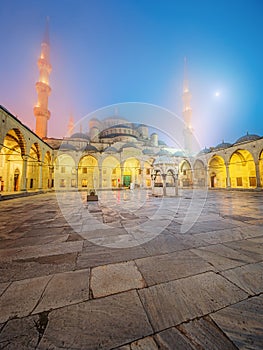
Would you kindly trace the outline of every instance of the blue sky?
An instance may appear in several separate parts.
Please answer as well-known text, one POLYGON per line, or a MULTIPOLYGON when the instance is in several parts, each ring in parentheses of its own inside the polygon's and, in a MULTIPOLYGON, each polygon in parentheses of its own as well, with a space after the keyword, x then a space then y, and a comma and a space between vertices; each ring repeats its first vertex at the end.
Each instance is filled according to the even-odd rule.
MULTIPOLYGON (((205 1, 109 0, 86 1, 82 0, 8 1, 0 0, 1 9, 0 38, 2 45, 0 60, 0 102, 34 130, 35 122, 32 109, 37 100, 35 84, 38 78, 37 62, 44 30, 46 15, 50 17, 51 62, 53 67, 51 78, 52 91, 49 106, 52 114, 49 123, 49 136, 61 137, 66 134, 69 117, 72 112, 76 121, 80 120, 83 116, 99 108, 116 103, 133 102, 151 103, 168 109, 181 116, 182 105, 181 96, 182 92, 184 55, 188 60, 188 72, 190 87, 192 93, 193 125, 196 135, 202 146, 213 146, 223 141, 233 142, 247 132, 263 135, 263 101, 262 96, 263 68, 263 2, 254 0, 205 1), (215 97, 215 91, 220 91, 220 96, 215 97)), ((140 121, 151 124, 150 119, 140 121)))

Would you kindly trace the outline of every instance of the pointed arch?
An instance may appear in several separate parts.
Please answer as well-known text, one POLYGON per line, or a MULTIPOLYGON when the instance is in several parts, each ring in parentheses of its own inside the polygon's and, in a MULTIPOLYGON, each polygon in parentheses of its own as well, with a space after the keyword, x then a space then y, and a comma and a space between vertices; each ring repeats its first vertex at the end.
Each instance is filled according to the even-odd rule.
POLYGON ((226 171, 226 167, 224 159, 220 156, 218 155, 214 155, 209 159, 208 164, 208 173, 210 184, 209 183, 210 188, 226 188, 226 175, 227 177, 226 171))
POLYGON ((255 163, 254 159, 252 155, 248 150, 244 149, 239 149, 232 153, 229 162, 229 169, 231 185, 232 188, 254 188, 257 186, 256 173, 255 163))

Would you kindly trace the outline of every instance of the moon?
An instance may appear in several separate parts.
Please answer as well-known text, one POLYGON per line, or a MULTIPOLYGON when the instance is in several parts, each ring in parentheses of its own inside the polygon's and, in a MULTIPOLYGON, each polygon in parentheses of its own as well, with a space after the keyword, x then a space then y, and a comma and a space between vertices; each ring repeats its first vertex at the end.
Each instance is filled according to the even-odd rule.
POLYGON ((216 91, 214 95, 216 96, 214 97, 219 97, 220 96, 220 92, 218 91, 216 91))

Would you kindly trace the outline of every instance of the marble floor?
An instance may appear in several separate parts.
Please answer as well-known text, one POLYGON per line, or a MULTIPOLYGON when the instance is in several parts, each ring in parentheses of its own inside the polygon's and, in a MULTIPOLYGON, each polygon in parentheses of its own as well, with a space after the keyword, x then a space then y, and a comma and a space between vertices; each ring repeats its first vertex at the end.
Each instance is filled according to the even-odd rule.
POLYGON ((39 350, 52 349, 88 350, 105 349, 134 350, 177 350, 194 349, 198 350, 263 349, 263 192, 183 190, 176 198, 155 198, 147 190, 99 191, 99 202, 86 202, 86 193, 51 193, 0 201, 0 349, 35 349, 39 350))

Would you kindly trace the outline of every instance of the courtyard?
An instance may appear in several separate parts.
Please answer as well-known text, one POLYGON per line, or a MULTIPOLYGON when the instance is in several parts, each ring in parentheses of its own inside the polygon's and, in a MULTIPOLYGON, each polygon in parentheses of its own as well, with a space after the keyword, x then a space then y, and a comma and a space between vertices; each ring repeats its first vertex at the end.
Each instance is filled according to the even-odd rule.
POLYGON ((194 349, 263 349, 263 205, 262 192, 180 190, 179 197, 155 198, 147 190, 99 191, 99 202, 86 202, 86 192, 73 192, 49 193, 4 201, 0 201, 0 349, 117 349, 121 350, 194 349))

